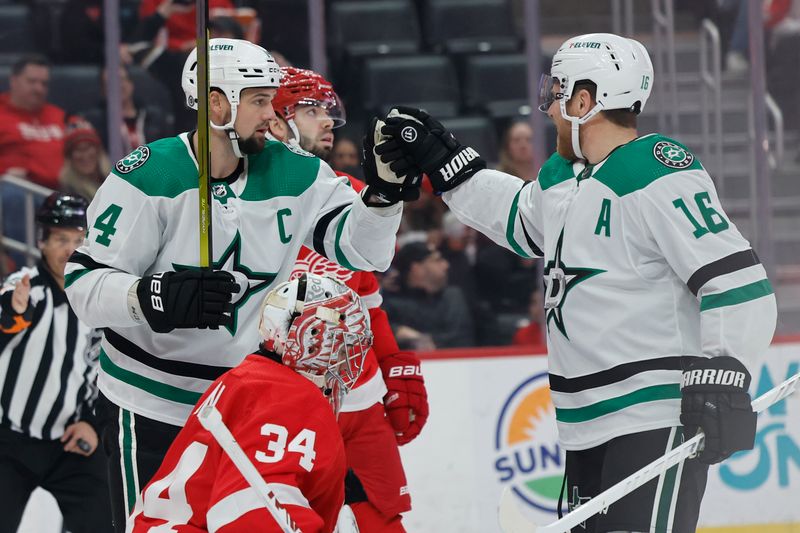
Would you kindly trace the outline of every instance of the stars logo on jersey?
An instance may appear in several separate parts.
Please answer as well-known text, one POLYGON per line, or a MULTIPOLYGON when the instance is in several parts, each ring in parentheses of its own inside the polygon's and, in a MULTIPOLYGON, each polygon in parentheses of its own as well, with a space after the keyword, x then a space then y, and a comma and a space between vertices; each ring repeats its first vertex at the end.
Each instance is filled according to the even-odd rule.
POLYGON ((544 270, 544 278, 546 286, 546 293, 544 306, 546 310, 546 322, 549 328, 551 320, 553 321, 560 332, 568 339, 562 313, 562 309, 569 291, 576 285, 595 275, 605 272, 605 270, 597 269, 569 267, 562 262, 562 255, 564 232, 563 227, 556 246, 554 258, 547 263, 544 270))
POLYGON ((694 159, 693 155, 685 149, 673 143, 665 141, 660 141, 654 146, 653 151, 654 156, 664 165, 671 168, 682 169, 686 168, 691 165, 694 159))
MULTIPOLYGON (((219 259, 213 262, 212 268, 216 270, 225 270, 234 274, 237 282, 241 284, 242 277, 247 279, 247 287, 234 296, 233 310, 232 315, 233 319, 231 326, 224 326, 232 336, 236 333, 238 324, 238 312, 251 297, 267 288, 277 278, 277 273, 255 272, 241 262, 241 254, 242 242, 238 230, 232 241, 219 259)), ((198 266, 173 264, 174 271, 198 269, 198 266)))
POLYGON ((129 173, 143 165, 148 159, 150 155, 150 149, 146 146, 140 146, 115 164, 115 168, 119 173, 124 174, 129 173))

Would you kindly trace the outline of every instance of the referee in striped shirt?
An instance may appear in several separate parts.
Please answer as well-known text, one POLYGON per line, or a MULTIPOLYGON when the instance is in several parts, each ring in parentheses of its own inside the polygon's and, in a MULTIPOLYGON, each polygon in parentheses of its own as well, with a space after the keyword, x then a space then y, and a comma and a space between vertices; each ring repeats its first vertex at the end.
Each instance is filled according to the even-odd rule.
POLYGON ((64 271, 68 258, 85 238, 87 201, 81 197, 54 193, 45 200, 36 216, 39 246, 43 256, 34 268, 24 268, 8 278, 0 291, 0 495, 0 533, 15 533, 30 495, 37 486, 45 489, 55 497, 64 518, 64 527, 73 533, 112 531, 104 454, 95 453, 98 441, 93 412, 100 334, 80 322, 70 307, 64 291, 64 271))

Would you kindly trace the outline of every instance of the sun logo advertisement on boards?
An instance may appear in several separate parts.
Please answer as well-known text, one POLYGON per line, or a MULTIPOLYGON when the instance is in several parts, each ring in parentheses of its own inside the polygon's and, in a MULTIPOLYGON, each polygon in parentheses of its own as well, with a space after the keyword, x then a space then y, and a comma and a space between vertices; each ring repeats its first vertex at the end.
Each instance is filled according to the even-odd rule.
POLYGON ((565 454, 558 442, 554 407, 551 400, 547 373, 543 372, 525 379, 509 394, 498 414, 494 438, 494 470, 501 487, 509 486, 522 503, 541 512, 557 514, 565 462, 565 454))

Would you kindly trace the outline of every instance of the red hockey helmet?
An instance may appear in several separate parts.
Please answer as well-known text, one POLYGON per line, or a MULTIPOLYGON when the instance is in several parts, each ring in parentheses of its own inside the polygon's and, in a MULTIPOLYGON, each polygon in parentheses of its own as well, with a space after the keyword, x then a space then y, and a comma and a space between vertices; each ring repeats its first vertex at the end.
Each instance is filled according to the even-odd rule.
POLYGON ((275 112, 289 122, 295 115, 295 108, 299 105, 310 105, 320 107, 327 111, 329 118, 334 121, 333 128, 343 126, 346 122, 345 110, 343 104, 334 90, 332 84, 321 75, 314 71, 292 67, 281 67, 282 79, 280 87, 272 102, 275 112))
POLYGON ((345 394, 351 389, 362 371, 364 358, 372 343, 372 336, 368 311, 358 295, 343 283, 328 277, 304 273, 299 277, 279 285, 267 295, 262 306, 259 328, 262 338, 262 347, 281 356, 283 363, 315 383, 326 395, 337 413, 345 394))

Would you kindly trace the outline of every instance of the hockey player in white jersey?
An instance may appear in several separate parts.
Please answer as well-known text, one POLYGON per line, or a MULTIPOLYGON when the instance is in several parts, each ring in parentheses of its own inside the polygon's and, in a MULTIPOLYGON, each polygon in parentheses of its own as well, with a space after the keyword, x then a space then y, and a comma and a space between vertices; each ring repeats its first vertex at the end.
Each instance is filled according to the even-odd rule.
MULTIPOLYGON (((67 294, 77 315, 90 326, 105 328, 102 342, 99 407, 109 419, 102 438, 110 459, 110 480, 116 527, 121 531, 139 490, 148 482, 197 400, 214 380, 258 347, 258 303, 265 291, 288 278, 302 244, 353 270, 386 270, 391 260, 402 208, 398 198, 401 184, 381 181, 374 164, 366 164, 371 182, 360 197, 321 160, 295 146, 264 140, 268 122, 274 115, 271 102, 280 83, 280 68, 265 49, 243 40, 213 38, 210 43, 210 90, 209 100, 213 243, 212 270, 199 269, 197 136, 194 131, 141 146, 116 164, 89 207, 87 242, 72 257, 66 271, 67 294)), ((187 106, 197 109, 197 51, 188 57, 181 75, 187 106)))
POLYGON ((398 108, 373 126, 391 139, 376 146, 376 151, 400 176, 424 172, 458 219, 520 255, 544 257, 550 384, 561 444, 566 448, 566 496, 571 509, 652 461, 701 428, 706 433, 705 451, 614 504, 577 531, 694 531, 705 486, 708 466, 754 444, 755 420, 749 398, 750 371, 773 337, 777 310, 772 288, 754 251, 723 210, 711 179, 694 154, 679 142, 657 134, 638 135, 635 119, 646 105, 653 82, 653 69, 646 49, 636 41, 609 34, 587 34, 567 40, 554 55, 550 74, 543 78, 541 108, 553 121, 558 132, 557 151, 543 166, 536 181, 528 183, 488 168, 474 149, 462 145, 438 122, 418 109, 398 108))

